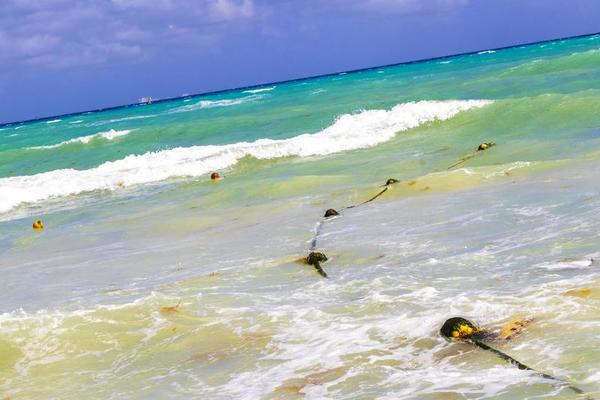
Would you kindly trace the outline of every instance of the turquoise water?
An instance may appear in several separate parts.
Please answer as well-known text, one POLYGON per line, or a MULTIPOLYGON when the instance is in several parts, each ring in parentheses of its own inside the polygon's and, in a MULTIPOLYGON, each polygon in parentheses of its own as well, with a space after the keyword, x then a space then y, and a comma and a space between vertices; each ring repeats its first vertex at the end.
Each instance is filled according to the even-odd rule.
POLYGON ((0 398, 176 398, 361 398, 573 398, 572 392, 530 372, 518 370, 486 352, 443 340, 437 332, 446 318, 459 315, 494 330, 513 318, 534 318, 521 335, 495 346, 534 368, 568 380, 591 394, 598 393, 600 273, 594 259, 600 255, 598 233, 600 226, 600 36, 596 35, 309 79, 143 105, 0 126, 0 266, 3 276, 0 298, 0 398), (347 211, 323 224, 317 247, 330 258, 323 266, 330 278, 322 279, 311 267, 295 261, 307 255, 316 225, 326 209, 355 204, 374 196, 390 176, 401 181, 372 202, 347 211), (484 152, 473 151, 486 140, 497 144, 484 152), (42 232, 30 228, 36 218, 45 222, 42 232), (225 178, 213 183, 207 176, 218 170, 225 178), (475 156, 454 168, 447 168, 468 154, 475 156))

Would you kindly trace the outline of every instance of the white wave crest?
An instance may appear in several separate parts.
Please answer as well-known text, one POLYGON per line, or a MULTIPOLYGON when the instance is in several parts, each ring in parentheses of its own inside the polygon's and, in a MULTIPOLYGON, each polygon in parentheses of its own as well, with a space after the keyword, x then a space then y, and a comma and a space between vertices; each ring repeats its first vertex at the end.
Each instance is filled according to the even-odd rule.
POLYGON ((596 259, 590 257, 582 259, 566 259, 561 261, 541 264, 539 267, 548 270, 563 270, 580 269, 584 269, 592 266, 596 264, 596 259))
POLYGON ((174 113, 193 111, 201 109, 211 108, 218 107, 225 107, 242 104, 251 101, 259 100, 264 96, 260 95, 254 94, 249 96, 239 98, 219 100, 202 100, 196 103, 176 108, 169 111, 169 112, 174 113))
POLYGON ((271 91, 275 89, 277 87, 275 86, 271 87, 254 89, 243 91, 243 93, 247 93, 254 94, 258 93, 271 91))
POLYGON ((52 124, 57 123, 63 121, 60 119, 56 119, 52 120, 46 121, 46 124, 52 124))
POLYGON ((36 150, 43 149, 51 149, 74 143, 81 143, 86 144, 95 139, 99 139, 112 140, 118 137, 123 136, 129 134, 132 130, 123 130, 119 131, 111 129, 111 130, 81 137, 78 137, 52 145, 30 147, 27 149, 32 149, 36 150))
POLYGON ((371 147, 391 139, 398 133, 432 121, 448 119, 463 111, 488 105, 492 101, 484 100, 424 101, 400 104, 389 110, 369 110, 354 114, 346 114, 338 117, 332 125, 314 134, 304 134, 284 140, 260 139, 254 142, 242 142, 224 145, 194 146, 128 156, 120 160, 105 163, 95 168, 84 170, 64 169, 51 171, 30 176, 19 176, 0 179, 0 212, 6 212, 23 203, 34 203, 42 200, 97 190, 112 190, 122 187, 160 181, 175 177, 195 177, 234 165, 240 159, 246 156, 252 156, 259 159, 269 159, 292 156, 303 157, 335 153, 355 149, 371 147))

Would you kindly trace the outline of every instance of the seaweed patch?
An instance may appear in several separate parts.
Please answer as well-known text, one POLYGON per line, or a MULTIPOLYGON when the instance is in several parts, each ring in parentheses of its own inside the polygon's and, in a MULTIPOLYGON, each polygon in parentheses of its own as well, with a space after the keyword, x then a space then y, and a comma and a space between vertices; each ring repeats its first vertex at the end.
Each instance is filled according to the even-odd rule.
POLYGON ((181 312, 181 301, 180 301, 174 306, 164 306, 159 309, 159 313, 164 316, 172 315, 177 314, 181 312))

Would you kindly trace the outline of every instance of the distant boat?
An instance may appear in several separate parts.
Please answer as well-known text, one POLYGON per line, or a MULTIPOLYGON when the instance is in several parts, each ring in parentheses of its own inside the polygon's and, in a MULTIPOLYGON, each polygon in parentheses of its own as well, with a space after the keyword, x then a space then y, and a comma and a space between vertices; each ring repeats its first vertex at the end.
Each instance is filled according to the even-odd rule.
POLYGON ((153 103, 153 101, 152 97, 143 97, 139 99, 139 103, 149 105, 153 103))

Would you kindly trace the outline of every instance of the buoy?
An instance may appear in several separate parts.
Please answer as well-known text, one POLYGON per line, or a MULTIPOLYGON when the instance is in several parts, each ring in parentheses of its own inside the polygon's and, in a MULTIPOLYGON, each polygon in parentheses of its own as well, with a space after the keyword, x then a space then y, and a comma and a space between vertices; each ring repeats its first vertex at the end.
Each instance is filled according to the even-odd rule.
POLYGON ((483 330, 472 323, 468 320, 460 317, 454 317, 447 320, 443 325, 440 330, 440 334, 444 337, 449 339, 462 340, 466 339, 471 338, 474 334, 483 332, 483 330))
POLYGON ((306 263, 313 266, 322 277, 327 278, 327 275, 320 265, 321 261, 322 262, 328 261, 326 255, 320 252, 311 252, 306 259, 306 263))
POLYGON ((458 317, 454 317, 447 320, 440 329, 440 334, 447 339, 455 341, 459 341, 472 344, 482 349, 490 352, 503 359, 513 365, 522 370, 529 370, 545 378, 556 382, 567 387, 577 394, 584 394, 582 390, 566 381, 534 369, 522 363, 511 356, 503 352, 498 350, 483 342, 483 340, 490 339, 494 339, 497 335, 490 334, 486 330, 479 327, 464 318, 458 317))
POLYGON ((210 179, 214 181, 216 180, 220 180, 221 178, 220 174, 217 172, 212 172, 210 176, 210 179))
POLYGON ((482 143, 478 146, 477 151, 482 151, 486 150, 491 147, 495 146, 495 143, 493 142, 486 142, 482 143))
POLYGON ((333 216, 337 216, 340 214, 334 209, 329 209, 325 211, 324 218, 328 218, 333 216))
POLYGON ((41 220, 37 220, 33 222, 32 227, 35 230, 42 230, 44 227, 43 222, 41 220))

